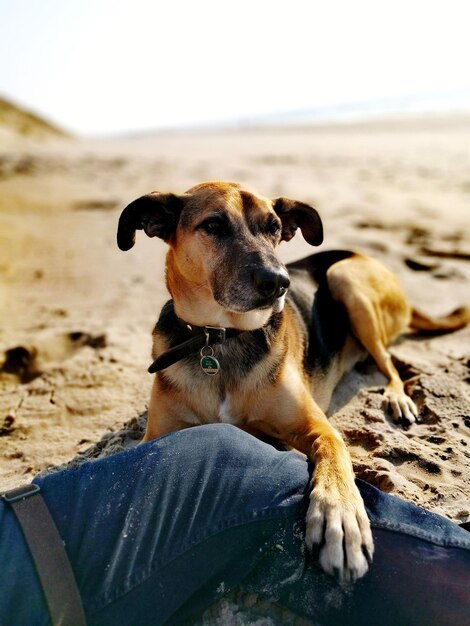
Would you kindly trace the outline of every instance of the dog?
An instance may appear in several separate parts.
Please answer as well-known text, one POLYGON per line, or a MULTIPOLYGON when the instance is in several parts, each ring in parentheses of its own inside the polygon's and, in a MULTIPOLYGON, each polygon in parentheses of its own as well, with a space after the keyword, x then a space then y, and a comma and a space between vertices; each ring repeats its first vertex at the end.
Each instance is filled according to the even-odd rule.
POLYGON ((363 501, 355 484, 351 458, 340 434, 325 416, 335 387, 345 372, 368 353, 388 379, 385 395, 395 419, 413 423, 418 409, 407 394, 386 346, 408 327, 427 330, 454 330, 468 322, 468 311, 461 310, 435 321, 411 309, 395 276, 375 259, 347 250, 321 252, 285 266, 277 259, 275 251, 281 241, 290 241, 299 228, 307 242, 316 247, 324 241, 320 214, 309 204, 285 198, 268 199, 234 183, 211 182, 199 184, 183 194, 153 192, 136 199, 123 210, 119 221, 117 239, 120 250, 129 250, 134 245, 136 230, 142 229, 150 237, 159 237, 169 245, 166 261, 166 284, 172 298, 163 308, 153 333, 154 378, 144 442, 193 425, 217 422, 231 423, 258 437, 272 437, 306 454, 315 467, 306 524, 306 542, 309 549, 318 548, 321 568, 343 581, 353 581, 365 575, 373 555, 373 539, 363 501))

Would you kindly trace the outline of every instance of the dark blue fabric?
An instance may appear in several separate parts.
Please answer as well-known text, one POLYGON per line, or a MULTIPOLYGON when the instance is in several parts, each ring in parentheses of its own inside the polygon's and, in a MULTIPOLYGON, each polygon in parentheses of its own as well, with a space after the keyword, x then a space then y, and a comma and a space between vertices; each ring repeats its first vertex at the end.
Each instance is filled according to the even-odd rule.
MULTIPOLYGON (((419 617, 470 616, 470 534, 444 518, 382 493, 366 483, 358 482, 372 521, 377 551, 370 573, 352 587, 343 587, 321 572, 313 559, 304 551, 303 522, 308 504, 310 469, 304 457, 295 452, 281 452, 229 425, 208 425, 174 433, 128 451, 36 480, 65 543, 76 576, 90 626, 147 626, 188 620, 229 590, 241 588, 261 594, 318 623, 343 623, 347 614, 352 623, 411 624, 430 624, 419 617), (376 612, 386 610, 379 620, 376 612)), ((9 507, 0 501, 0 626, 49 625, 46 605, 20 529, 9 507)))

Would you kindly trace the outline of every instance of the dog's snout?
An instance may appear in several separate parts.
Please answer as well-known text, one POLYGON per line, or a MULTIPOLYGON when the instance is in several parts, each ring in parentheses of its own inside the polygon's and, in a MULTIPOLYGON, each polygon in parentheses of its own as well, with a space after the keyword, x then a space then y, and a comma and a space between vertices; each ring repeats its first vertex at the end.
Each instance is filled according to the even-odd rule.
POLYGON ((275 298, 280 297, 285 294, 290 284, 289 276, 286 273, 270 269, 264 267, 262 268, 257 268, 253 274, 253 280, 256 289, 261 296, 268 298, 275 298))
POLYGON ((284 273, 280 273, 280 277, 278 283, 278 287, 276 295, 276 297, 280 297, 286 293, 290 285, 290 280, 287 274, 284 273))

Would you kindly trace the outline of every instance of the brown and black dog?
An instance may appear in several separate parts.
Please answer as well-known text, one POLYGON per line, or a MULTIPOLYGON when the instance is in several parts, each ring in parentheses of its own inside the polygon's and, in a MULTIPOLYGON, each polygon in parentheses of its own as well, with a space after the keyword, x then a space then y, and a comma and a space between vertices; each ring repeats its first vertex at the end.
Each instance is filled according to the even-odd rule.
POLYGON ((160 364, 152 388, 145 442, 181 428, 215 422, 231 423, 255 435, 273 437, 305 453, 314 462, 313 487, 307 516, 306 543, 320 546, 320 563, 325 571, 351 581, 365 574, 374 549, 368 517, 355 482, 351 460, 343 439, 325 416, 333 391, 344 372, 368 352, 389 380, 385 393, 395 418, 413 422, 418 411, 409 397, 385 347, 411 324, 419 328, 452 330, 466 324, 468 312, 462 310, 439 320, 432 320, 411 310, 395 276, 374 259, 348 251, 322 252, 284 267, 274 253, 280 241, 290 241, 299 227, 308 244, 316 246, 323 242, 322 222, 316 210, 307 204, 283 198, 271 200, 249 191, 235 183, 202 183, 181 195, 154 192, 137 199, 124 209, 119 220, 118 245, 124 251, 134 246, 136 229, 143 229, 149 237, 159 236, 169 244, 165 278, 172 299, 164 306, 154 331, 153 356, 160 364), (227 341, 202 348, 201 357, 194 341, 213 338, 213 332, 225 328, 227 341), (211 356, 208 367, 203 367, 204 355, 211 356))

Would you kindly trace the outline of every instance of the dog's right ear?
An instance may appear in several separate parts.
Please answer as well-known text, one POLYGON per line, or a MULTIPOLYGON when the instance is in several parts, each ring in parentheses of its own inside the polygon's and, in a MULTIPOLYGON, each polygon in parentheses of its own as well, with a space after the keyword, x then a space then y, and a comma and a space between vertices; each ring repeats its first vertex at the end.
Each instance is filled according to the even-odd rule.
POLYGON ((121 250, 126 251, 133 247, 135 240, 135 230, 143 229, 149 237, 158 237, 167 242, 171 239, 176 230, 183 204, 183 197, 168 193, 153 192, 135 200, 124 209, 120 216, 117 234, 117 244, 121 250))

